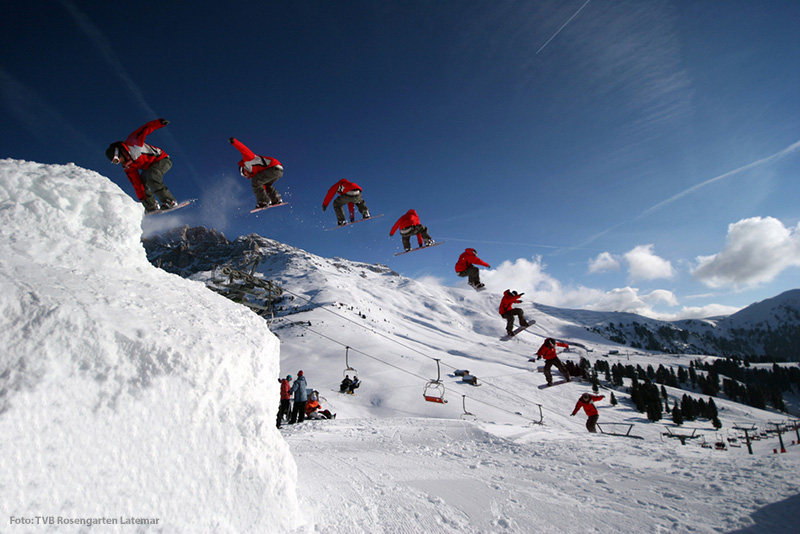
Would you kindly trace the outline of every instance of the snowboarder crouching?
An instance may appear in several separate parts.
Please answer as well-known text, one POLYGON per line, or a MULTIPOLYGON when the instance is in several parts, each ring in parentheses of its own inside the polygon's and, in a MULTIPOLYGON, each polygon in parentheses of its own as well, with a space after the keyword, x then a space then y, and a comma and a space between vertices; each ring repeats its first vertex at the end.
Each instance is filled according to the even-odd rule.
POLYGON ((339 192, 339 196, 333 201, 333 207, 337 218, 337 222, 340 226, 346 223, 343 207, 347 203, 349 210, 350 222, 354 222, 354 204, 358 209, 364 219, 370 218, 369 210, 365 202, 362 197, 362 189, 356 184, 345 179, 341 179, 330 188, 323 202, 322 207, 324 212, 335 194, 339 192))
POLYGON ((177 203, 173 195, 163 182, 163 176, 172 166, 171 158, 161 149, 145 143, 146 136, 170 123, 164 119, 156 119, 147 123, 129 135, 126 141, 118 141, 111 144, 106 151, 106 156, 112 164, 121 164, 125 173, 135 190, 138 199, 143 205, 146 213, 175 207, 177 203), (155 202, 156 196, 160 204, 155 202))
POLYGON ((601 400, 605 397, 601 395, 598 396, 587 393, 583 393, 577 402, 575 408, 571 414, 573 417, 582 407, 588 417, 586 424, 587 430, 592 433, 596 433, 596 425, 599 415, 596 406, 592 403, 601 400))
POLYGON ((521 296, 525 294, 507 289, 503 295, 499 309, 499 314, 507 321, 506 330, 509 337, 513 337, 514 318, 518 316, 520 326, 525 327, 529 325, 524 316, 524 312, 519 308, 513 308, 514 304, 521 302, 521 296))
POLYGON ((411 251, 410 240, 411 235, 416 235, 420 247, 425 246, 430 246, 434 244, 433 239, 429 236, 427 227, 420 224, 420 220, 415 209, 410 209, 408 212, 399 218, 390 231, 391 237, 399 228, 405 252, 411 251))
POLYGON ((468 284, 477 290, 484 288, 484 284, 480 282, 479 271, 476 265, 484 266, 490 269, 490 265, 479 258, 474 248, 467 248, 460 256, 455 266, 455 270, 459 277, 468 277, 468 284))
POLYGON ((283 167, 278 160, 257 155, 246 146, 232 136, 229 141, 241 154, 243 159, 239 161, 240 174, 250 180, 252 189, 256 198, 257 204, 256 208, 263 208, 273 205, 281 204, 282 200, 280 195, 273 185, 283 174, 283 167))
POLYGON ((571 382, 570 374, 565 365, 560 360, 557 355, 556 346, 568 347, 567 343, 561 343, 552 338, 547 338, 537 352, 537 359, 544 358, 545 362, 544 370, 543 370, 548 386, 552 386, 553 382, 551 372, 551 368, 554 364, 564 378, 566 382, 571 382))

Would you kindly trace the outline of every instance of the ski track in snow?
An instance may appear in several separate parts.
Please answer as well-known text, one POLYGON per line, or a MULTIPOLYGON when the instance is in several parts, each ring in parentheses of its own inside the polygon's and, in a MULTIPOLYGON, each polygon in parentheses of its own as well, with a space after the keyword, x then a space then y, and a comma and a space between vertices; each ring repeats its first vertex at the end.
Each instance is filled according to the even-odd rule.
MULTIPOLYGON (((754 457, 725 455, 708 449, 670 446, 603 435, 572 435, 539 427, 528 428, 514 440, 504 439, 480 428, 485 425, 456 420, 409 419, 391 420, 366 419, 354 421, 339 420, 306 422, 283 431, 298 464, 298 499, 315 524, 316 532, 455 533, 502 533, 727 532, 753 524, 749 516, 768 504, 762 494, 773 492, 777 500, 797 494, 798 454, 754 457)), ((792 532, 790 518, 771 532, 792 532)))

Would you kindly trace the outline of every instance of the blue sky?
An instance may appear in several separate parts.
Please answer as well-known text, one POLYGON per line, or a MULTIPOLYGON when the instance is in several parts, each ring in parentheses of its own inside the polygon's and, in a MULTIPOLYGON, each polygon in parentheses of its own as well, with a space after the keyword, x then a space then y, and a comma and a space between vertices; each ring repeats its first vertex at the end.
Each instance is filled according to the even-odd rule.
POLYGON ((150 119, 164 117, 172 122, 147 140, 171 154, 174 165, 164 181, 178 198, 199 198, 198 204, 173 217, 144 221, 147 233, 174 224, 204 225, 222 230, 230 239, 254 232, 323 255, 383 264, 412 277, 434 276, 447 284, 464 284, 452 271, 459 253, 471 245, 494 269, 483 276, 492 291, 514 286, 535 301, 562 307, 630 311, 666 318, 723 314, 800 285, 800 6, 797 2, 567 1, 409 1, 193 2, 140 2, 121 9, 104 2, 63 2, 18 3, 4 16, 0 65, 0 156, 46 163, 73 163, 99 171, 134 196, 123 172, 106 161, 103 150, 150 119), (234 135, 257 153, 281 160, 286 172, 276 185, 291 206, 250 216, 255 197, 237 170, 238 152, 226 142, 234 135), (320 211, 327 188, 343 177, 360 184, 372 212, 386 217, 335 232, 322 231, 336 222, 332 211, 320 211), (435 240, 448 240, 445 246, 395 258, 401 239, 387 236, 394 221, 413 207, 435 240))

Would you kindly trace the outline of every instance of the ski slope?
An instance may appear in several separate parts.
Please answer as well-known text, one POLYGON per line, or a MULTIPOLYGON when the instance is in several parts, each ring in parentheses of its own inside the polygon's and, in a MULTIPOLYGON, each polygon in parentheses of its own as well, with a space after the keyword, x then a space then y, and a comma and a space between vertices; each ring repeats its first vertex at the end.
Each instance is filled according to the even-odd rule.
MULTIPOLYGON (((146 261, 139 239, 143 210, 106 178, 81 168, 5 160, 0 163, 3 343, 7 353, 0 355, 0 503, 2 532, 444 533, 797 532, 799 446, 785 433, 786 453, 773 453, 779 442, 773 437, 755 442, 753 456, 742 446, 721 451, 699 445, 734 436, 734 424, 766 425, 785 416, 716 399, 724 429, 718 433, 705 420, 685 424, 704 436, 681 444, 662 435, 669 423, 651 424, 631 407, 624 392, 615 391, 619 406, 599 401, 600 424, 629 424, 640 439, 586 433, 584 413, 569 416, 579 395, 591 388, 581 381, 539 391, 544 378, 529 359, 546 335, 569 341, 575 350, 564 357, 597 359, 615 346, 583 329, 577 317, 546 315, 528 301, 522 307, 537 326, 503 344, 503 320, 496 314, 501 291, 486 274, 487 292, 400 277, 388 267, 320 257, 258 236, 247 236, 261 260, 256 276, 280 282, 286 295, 281 312, 269 325, 249 311, 205 289, 201 283, 218 275, 212 271, 196 273, 194 282, 156 269, 146 261), (337 419, 274 428, 278 377, 302 371, 337 419), (33 524, 37 517, 72 519, 136 517, 158 519, 154 526, 33 524), (436 377, 438 358, 447 404, 427 403, 421 396, 426 382, 436 377), (364 382, 353 397, 335 392, 349 364, 364 382), (454 370, 467 369, 479 379, 479 387, 461 383, 454 370)), ((624 354, 608 357, 634 364, 687 365, 691 356, 624 354)), ((180 225, 180 213, 160 215, 180 225)))

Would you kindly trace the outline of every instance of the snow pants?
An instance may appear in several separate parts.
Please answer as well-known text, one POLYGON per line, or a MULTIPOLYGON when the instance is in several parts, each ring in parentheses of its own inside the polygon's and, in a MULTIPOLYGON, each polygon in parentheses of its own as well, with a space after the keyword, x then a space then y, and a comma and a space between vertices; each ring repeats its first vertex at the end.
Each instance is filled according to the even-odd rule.
POLYGON ((589 416, 586 423, 586 427, 588 431, 592 433, 597 433, 596 426, 599 416, 600 415, 591 415, 593 416, 589 416))
POLYGON ((290 408, 291 406, 290 399, 281 399, 277 416, 276 426, 280 427, 283 420, 284 416, 288 419, 290 415, 290 408))
POLYGON ((289 424, 294 424, 297 422, 302 423, 305 419, 305 412, 307 401, 294 401, 294 403, 290 419, 289 420, 289 424))
POLYGON ((170 191, 163 182, 163 177, 166 172, 170 170, 172 166, 172 162, 170 156, 154 162, 150 167, 141 171, 141 176, 145 191, 146 197, 142 202, 146 211, 151 211, 160 208, 156 203, 155 198, 162 204, 168 201, 175 201, 174 197, 170 191))
POLYGON ((401 237, 404 250, 410 250, 410 237, 414 235, 418 235, 418 241, 421 246, 432 241, 428 233, 428 228, 420 224, 407 227, 400 230, 401 237))
MULTIPOLYGON (((334 211, 336 215, 338 224, 345 223, 344 205, 353 203, 357 207, 363 218, 369 218, 369 210, 363 199, 360 191, 352 191, 341 195, 334 199, 333 204, 334 211)), ((351 222, 354 220, 351 212, 351 222)))
POLYGON ((468 281, 469 285, 474 287, 480 283, 479 273, 479 269, 474 265, 470 264, 464 271, 457 273, 459 277, 468 277, 468 281))
POLYGON ((527 322, 524 316, 524 312, 518 308, 514 308, 506 312, 502 316, 507 322, 506 330, 509 336, 513 335, 514 325, 514 318, 518 315, 520 326, 524 326, 527 322))
POLYGON ((278 204, 282 202, 281 196, 273 186, 273 183, 282 177, 283 173, 282 168, 276 166, 265 169, 251 178, 251 186, 259 206, 273 204, 278 204))
POLYGON ((544 370, 543 371, 548 385, 552 385, 552 379, 551 368, 554 364, 566 381, 571 381, 570 376, 566 366, 562 363, 558 357, 555 357, 550 359, 545 360, 544 370))

